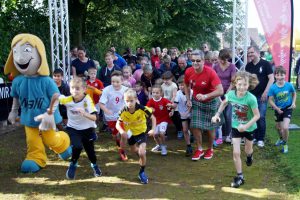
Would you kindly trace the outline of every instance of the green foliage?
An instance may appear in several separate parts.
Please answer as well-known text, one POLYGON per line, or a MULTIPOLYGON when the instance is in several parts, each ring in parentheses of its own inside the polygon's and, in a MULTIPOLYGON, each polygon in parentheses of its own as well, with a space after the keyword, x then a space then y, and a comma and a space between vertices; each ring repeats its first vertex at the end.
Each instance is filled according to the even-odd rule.
POLYGON ((5 63, 10 50, 10 44, 14 36, 20 33, 29 33, 34 34, 40 37, 43 41, 47 50, 47 53, 50 54, 49 20, 46 8, 38 4, 39 1, 35 0, 34 1, 28 0, 4 0, 0 5, 0 30, 2 51, 0 53, 0 66, 4 66, 5 63))
MULTIPOLYGON (((154 0, 150 1, 146 0, 69 0, 70 33, 71 45, 84 45, 87 49, 89 55, 93 58, 102 61, 104 52, 113 44, 119 53, 123 53, 125 47, 135 48, 141 46, 149 49, 154 46, 169 47, 177 46, 180 50, 189 47, 199 48, 201 43, 206 42, 210 43, 213 49, 218 48, 219 41, 215 32, 222 32, 225 28, 224 23, 230 23, 232 6, 232 2, 225 0, 154 0)), ((38 0, 33 1, 29 0, 5 0, 0 2, 0 32, 4 51, 0 52, 0 63, 3 65, 8 54, 11 39, 17 34, 23 32, 29 32, 38 35, 44 41, 48 55, 50 52, 50 46, 48 10, 48 1, 44 0, 42 5, 38 5, 38 0)))

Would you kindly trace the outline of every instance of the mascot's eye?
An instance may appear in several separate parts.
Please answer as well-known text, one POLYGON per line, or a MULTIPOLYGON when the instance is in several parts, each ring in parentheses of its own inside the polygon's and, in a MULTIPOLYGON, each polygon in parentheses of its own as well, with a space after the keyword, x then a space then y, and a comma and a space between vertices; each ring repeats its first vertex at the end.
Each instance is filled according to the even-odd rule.
POLYGON ((32 49, 30 47, 26 47, 24 50, 24 52, 32 52, 32 49))
POLYGON ((17 49, 15 48, 13 48, 13 53, 16 53, 17 51, 17 49))

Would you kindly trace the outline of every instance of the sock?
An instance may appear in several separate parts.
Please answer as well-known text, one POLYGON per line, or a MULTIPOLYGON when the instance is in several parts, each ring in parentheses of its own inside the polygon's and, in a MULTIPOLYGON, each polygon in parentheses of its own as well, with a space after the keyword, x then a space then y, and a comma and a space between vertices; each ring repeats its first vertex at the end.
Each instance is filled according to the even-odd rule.
POLYGON ((242 171, 241 173, 237 173, 238 177, 242 178, 243 180, 244 178, 242 171))
POLYGON ((199 147, 198 150, 202 151, 203 150, 202 147, 199 147))
POLYGON ((253 153, 249 154, 247 154, 247 157, 252 157, 253 153))
POLYGON ((145 166, 140 166, 140 172, 138 173, 140 173, 144 172, 145 168, 145 166))

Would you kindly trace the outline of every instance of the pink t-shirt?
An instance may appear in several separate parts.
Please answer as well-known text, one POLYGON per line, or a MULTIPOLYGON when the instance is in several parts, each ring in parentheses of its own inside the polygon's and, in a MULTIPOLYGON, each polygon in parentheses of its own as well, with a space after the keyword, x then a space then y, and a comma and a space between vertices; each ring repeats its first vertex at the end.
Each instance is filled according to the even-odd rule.
POLYGON ((214 69, 216 72, 221 81, 224 90, 224 94, 226 93, 230 85, 232 78, 235 76, 236 72, 236 68, 234 64, 230 63, 229 67, 224 70, 221 68, 219 64, 216 64, 214 67, 214 69))
POLYGON ((142 69, 138 69, 133 73, 133 77, 136 81, 140 81, 141 79, 142 73, 143 75, 143 70, 142 69))

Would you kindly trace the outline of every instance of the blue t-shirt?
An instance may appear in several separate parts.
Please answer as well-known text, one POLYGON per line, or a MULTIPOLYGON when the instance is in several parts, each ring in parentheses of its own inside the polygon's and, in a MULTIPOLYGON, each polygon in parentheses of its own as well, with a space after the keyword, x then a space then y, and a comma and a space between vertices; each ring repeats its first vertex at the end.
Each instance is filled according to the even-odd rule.
MULTIPOLYGON (((52 97, 54 93, 59 93, 58 88, 53 79, 47 76, 30 77, 19 75, 13 80, 12 87, 11 96, 18 99, 21 106, 21 124, 26 126, 33 127, 37 127, 41 123, 34 121, 34 117, 35 117, 46 112, 50 104, 52 97)), ((55 123, 61 123, 62 119, 59 113, 59 110, 57 109, 54 114, 55 119, 55 123)))
POLYGON ((273 96, 274 98, 275 105, 280 108, 284 108, 289 107, 292 103, 292 93, 295 93, 295 89, 293 85, 289 82, 285 82, 284 86, 283 87, 279 87, 275 82, 270 88, 268 94, 268 96, 273 96))

